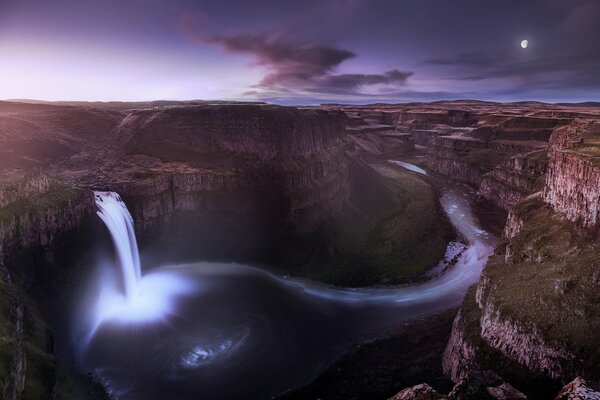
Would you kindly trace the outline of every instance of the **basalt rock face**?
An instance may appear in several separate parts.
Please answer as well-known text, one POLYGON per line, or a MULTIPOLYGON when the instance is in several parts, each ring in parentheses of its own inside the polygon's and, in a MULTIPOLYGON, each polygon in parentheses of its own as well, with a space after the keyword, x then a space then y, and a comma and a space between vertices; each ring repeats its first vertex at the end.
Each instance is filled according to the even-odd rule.
POLYGON ((456 181, 466 183, 476 188, 482 183, 483 175, 506 160, 511 156, 532 151, 542 146, 538 143, 523 143, 498 140, 486 140, 475 137, 459 136, 441 136, 436 139, 429 150, 427 158, 427 165, 430 170, 440 175, 450 177, 456 181))
POLYGON ((545 149, 536 151, 512 157, 489 172, 484 175, 478 190, 479 195, 491 201, 507 211, 527 196, 543 189, 546 171, 548 162, 545 149))
POLYGON ((78 234, 85 222, 90 220, 95 211, 92 193, 84 190, 71 189, 63 186, 49 186, 47 191, 22 198, 8 204, 0 210, 0 262, 9 266, 20 283, 27 286, 53 273, 45 267, 58 261, 66 249, 65 244, 68 238, 78 234))
POLYGON ((331 229, 350 196, 350 160, 345 156, 344 131, 345 116, 341 112, 266 106, 203 106, 154 111, 135 111, 126 117, 117 134, 125 139, 124 151, 137 157, 152 156, 162 162, 152 171, 134 173, 122 182, 111 183, 111 188, 120 192, 130 207, 138 230, 145 236, 154 236, 158 229, 164 236, 180 241, 192 237, 199 255, 219 257, 234 254, 249 258, 286 253, 287 242, 299 242, 312 235, 322 236, 325 249, 336 233, 331 229), (166 165, 178 165, 171 169, 166 165))
POLYGON ((577 121, 568 127, 556 131, 552 138, 549 165, 544 194, 544 200, 558 212, 562 213, 571 221, 588 230, 595 230, 600 220, 600 124, 577 121))
POLYGON ((459 311, 453 322, 452 333, 444 353, 442 365, 445 374, 454 382, 458 382, 467 375, 469 371, 481 369, 477 359, 477 354, 479 350, 480 344, 476 335, 474 336, 470 325, 473 321, 465 320, 472 315, 465 315, 466 311, 464 305, 459 311))
MULTIPOLYGON (((505 233, 507 241, 490 260, 483 273, 474 296, 475 307, 466 298, 457 321, 465 318, 474 322, 470 329, 456 322, 452 336, 460 337, 470 333, 473 341, 484 345, 475 351, 475 363, 471 352, 466 355, 459 350, 466 345, 450 342, 444 359, 445 365, 485 365, 491 353, 496 360, 507 360, 513 365, 501 372, 496 361, 494 369, 504 377, 522 368, 532 376, 547 378, 549 386, 563 384, 579 375, 596 381, 600 375, 597 362, 599 355, 595 344, 600 339, 597 334, 600 327, 598 288, 600 277, 598 259, 599 245, 582 236, 571 222, 542 202, 541 196, 529 196, 511 210, 505 233)), ((513 377, 511 383, 523 385, 519 377, 513 377)), ((448 368, 449 375, 454 371, 448 368)))
POLYGON ((126 152, 156 156, 171 161, 186 161, 192 163, 211 161, 201 155, 218 155, 222 163, 231 159, 240 158, 239 163, 279 162, 317 155, 331 147, 333 142, 340 139, 344 132, 344 114, 337 112, 269 106, 202 106, 195 107, 167 109, 162 111, 135 111, 127 117, 127 122, 123 128, 123 134, 132 129, 131 138, 125 146, 126 152))
POLYGON ((13 280, 4 266, 0 265, 0 329, 0 396, 6 400, 64 400, 76 398, 81 399, 106 399, 102 386, 88 383, 82 385, 80 381, 71 379, 60 367, 54 354, 53 337, 52 331, 44 321, 34 302, 13 280))
MULTIPOLYGON (((519 196, 503 197, 500 192, 487 189, 485 179, 480 191, 484 196, 500 199, 499 203, 510 209, 504 232, 504 241, 484 270, 474 296, 475 306, 467 296, 453 327, 452 339, 446 350, 444 361, 446 372, 456 381, 466 370, 489 365, 490 354, 499 374, 505 361, 512 365, 501 372, 504 377, 521 369, 538 379, 548 379, 548 386, 564 384, 580 375, 593 381, 599 378, 597 342, 600 325, 598 289, 600 283, 599 244, 587 234, 597 229, 598 189, 596 158, 598 131, 596 122, 577 120, 567 126, 556 128, 550 138, 547 173, 541 192, 539 181, 543 173, 544 157, 537 152, 532 164, 527 167, 525 176, 514 172, 522 165, 526 167, 532 154, 515 157, 485 177, 502 176, 499 187, 516 186, 524 189, 519 196), (511 174, 499 175, 500 170, 508 167, 512 163, 511 174), (464 321, 472 321, 469 327, 464 321)), ((519 376, 513 376, 511 383, 524 384, 519 376)))

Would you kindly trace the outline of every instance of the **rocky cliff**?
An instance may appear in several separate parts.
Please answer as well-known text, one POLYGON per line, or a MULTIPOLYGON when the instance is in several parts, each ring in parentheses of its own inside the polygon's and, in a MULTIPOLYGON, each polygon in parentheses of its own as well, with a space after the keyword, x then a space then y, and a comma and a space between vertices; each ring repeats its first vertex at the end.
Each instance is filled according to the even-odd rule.
MULTIPOLYGON (((595 361, 598 356, 596 346, 599 320, 598 299, 599 272, 597 259, 600 249, 597 244, 583 237, 567 219, 543 203, 538 195, 527 198, 512 209, 506 229, 507 242, 487 264, 474 295, 475 306, 471 306, 467 297, 455 324, 452 337, 460 337, 477 332, 474 340, 489 350, 463 351, 465 344, 458 341, 450 342, 445 354, 444 365, 451 366, 489 366, 490 349, 496 356, 514 364, 503 372, 509 374, 523 367, 532 376, 546 377, 557 384, 564 384, 579 375, 597 380, 600 372, 595 361), (469 317, 473 324, 468 330, 460 321, 469 317)), ((455 379, 460 376, 453 367, 446 370, 455 379)), ((517 377, 512 377, 517 386, 525 384, 517 377)))
MULTIPOLYGON (((600 113, 588 109, 586 119, 569 122, 584 110, 560 106, 457 101, 426 104, 351 106, 329 105, 315 109, 252 104, 169 103, 136 105, 36 105, 0 102, 0 262, 12 270, 14 279, 26 287, 60 275, 82 257, 68 250, 90 248, 82 234, 90 226, 98 227, 91 189, 117 190, 130 206, 139 236, 162 254, 266 262, 287 267, 287 271, 343 285, 398 283, 413 279, 440 258, 452 233, 437 204, 435 192, 428 180, 388 163, 388 158, 427 154, 428 171, 477 188, 480 194, 510 212, 502 244, 486 268, 479 285, 468 293, 454 324, 444 356, 443 368, 454 381, 466 380, 473 370, 492 369, 523 392, 532 383, 546 395, 578 375, 592 381, 600 378, 597 347, 600 315, 598 245, 589 236, 597 230, 600 182, 597 125, 588 121, 600 113)), ((5 309, 11 357, 1 375, 5 396, 23 393, 34 379, 25 378, 31 361, 21 323, 33 312, 22 300, 5 309)), ((32 331, 47 333, 44 327, 32 331)))
POLYGON ((55 254, 60 252, 67 237, 76 234, 85 220, 92 216, 95 212, 95 206, 91 191, 74 189, 56 184, 52 186, 48 186, 47 191, 20 198, 0 209, 0 264, 6 264, 10 267, 14 263, 20 265, 12 271, 22 284, 28 285, 52 273, 43 267, 55 262, 55 254))
POLYGON ((597 366, 598 353, 595 344, 600 338, 597 333, 600 327, 598 289, 600 283, 599 244, 588 235, 597 228, 598 186, 595 161, 598 130, 595 122, 577 120, 569 125, 555 128, 549 141, 548 157, 543 151, 515 156, 486 175, 479 192, 510 211, 504 230, 504 240, 486 266, 475 292, 467 295, 453 326, 453 332, 444 355, 444 370, 455 381, 461 379, 468 370, 493 368, 517 387, 525 389, 527 379, 548 379, 547 386, 556 388, 580 375, 593 381, 600 379, 600 371, 597 366), (547 159, 548 164, 546 176, 543 171, 547 159))
MULTIPOLYGON (((320 279, 342 282, 330 265, 364 265, 364 272, 355 271, 346 284, 376 283, 381 279, 396 279, 404 273, 412 276, 438 262, 433 258, 441 258, 451 230, 435 201, 435 192, 423 181, 387 166, 386 158, 415 148, 409 136, 382 124, 386 129, 346 130, 349 118, 343 111, 250 104, 189 104, 167 105, 133 110, 122 107, 76 109, 77 123, 66 117, 74 106, 24 105, 22 113, 36 124, 30 127, 12 104, 0 104, 0 118, 11 119, 14 132, 0 138, 0 142, 12 143, 23 129, 26 135, 37 136, 45 118, 56 133, 44 132, 43 139, 48 146, 68 142, 70 150, 59 158, 43 160, 50 165, 45 174, 36 179, 20 177, 32 175, 15 162, 0 190, 6 216, 1 254, 30 256, 29 247, 39 254, 76 230, 93 211, 91 196, 85 197, 78 188, 119 191, 131 209, 139 236, 144 243, 153 243, 160 256, 256 261, 288 266, 297 272, 324 271, 320 279), (402 234, 394 234, 406 224, 399 222, 404 212, 414 212, 419 226, 408 227, 419 234, 411 240, 402 234), (90 125, 81 135, 71 129, 86 123, 90 125), (57 190, 51 189, 49 182, 56 182, 57 190), (421 204, 416 212, 414 198, 421 204), (381 272, 369 275, 373 267, 381 272)), ((363 122, 394 122, 389 113, 369 112, 361 117, 363 122)))
POLYGON ((481 183, 479 187, 478 194, 494 203, 498 206, 508 211, 525 197, 543 189, 548 161, 545 149, 531 152, 514 156, 497 166, 491 171, 483 175, 481 183))
POLYGON ((105 399, 103 388, 83 378, 70 376, 60 367, 54 354, 53 334, 41 315, 34 301, 13 280, 4 266, 0 265, 0 353, 0 394, 4 400, 41 400, 94 399, 105 399))
POLYGON ((586 229, 595 229, 600 221, 600 124, 577 121, 568 127, 556 131, 551 142, 550 160, 544 193, 544 200, 548 203, 557 211, 565 215, 569 220, 586 229))
MULTIPOLYGON (((513 155, 530 152, 539 148, 543 148, 544 144, 537 142, 516 142, 501 140, 494 140, 468 136, 440 136, 434 142, 427 155, 427 165, 430 170, 438 174, 449 177, 456 181, 466 183, 476 188, 482 183, 483 175, 499 165, 513 155)), ((474 136, 482 136, 477 133, 473 133, 474 136)))

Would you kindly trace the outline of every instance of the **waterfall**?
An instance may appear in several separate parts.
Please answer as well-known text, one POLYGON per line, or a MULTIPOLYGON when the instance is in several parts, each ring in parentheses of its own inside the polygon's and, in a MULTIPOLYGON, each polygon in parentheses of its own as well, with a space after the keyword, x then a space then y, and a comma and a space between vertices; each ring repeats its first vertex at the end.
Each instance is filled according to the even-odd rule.
POLYGON ((115 248, 117 259, 122 276, 124 285, 125 297, 130 300, 135 297, 138 284, 141 278, 141 270, 139 254, 137 243, 133 226, 133 219, 127 207, 118 194, 114 192, 104 192, 94 191, 95 201, 98 209, 97 214, 102 220, 109 231, 115 248))

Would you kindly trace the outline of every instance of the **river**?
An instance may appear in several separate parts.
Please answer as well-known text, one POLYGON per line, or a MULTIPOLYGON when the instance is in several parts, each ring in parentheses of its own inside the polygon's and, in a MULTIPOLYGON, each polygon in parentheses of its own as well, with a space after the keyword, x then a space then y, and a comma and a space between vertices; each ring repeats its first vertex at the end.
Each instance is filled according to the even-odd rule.
POLYGON ((468 287, 477 281, 488 257, 492 254, 497 240, 478 226, 472 213, 469 195, 460 187, 446 187, 440 200, 443 208, 456 229, 468 243, 454 264, 424 283, 407 286, 358 289, 333 288, 316 282, 279 276, 248 265, 199 262, 192 264, 166 266, 145 272, 139 284, 140 301, 123 309, 108 300, 96 302, 96 311, 110 314, 99 317, 91 310, 80 326, 92 327, 85 340, 77 339, 79 364, 82 368, 97 375, 111 390, 113 395, 121 399, 266 399, 306 384, 347 350, 352 343, 379 338, 408 320, 442 311, 460 304, 468 287))

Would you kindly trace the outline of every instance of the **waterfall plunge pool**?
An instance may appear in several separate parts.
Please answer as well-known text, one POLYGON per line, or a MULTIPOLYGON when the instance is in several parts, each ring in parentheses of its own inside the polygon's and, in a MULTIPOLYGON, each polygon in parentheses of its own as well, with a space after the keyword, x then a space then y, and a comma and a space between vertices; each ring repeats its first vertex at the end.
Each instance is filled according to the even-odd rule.
POLYGON ((350 344, 377 338, 408 320, 441 311, 459 305, 468 287, 477 281, 483 267, 495 245, 495 239, 479 228, 472 215, 469 200, 461 189, 445 189, 441 203, 452 223, 469 244, 452 268, 422 284, 392 288, 341 289, 310 281, 281 277, 248 265, 204 262, 190 264, 165 266, 141 273, 130 213, 117 194, 108 192, 96 193, 99 214, 111 235, 117 262, 105 263, 95 283, 97 294, 78 317, 74 337, 79 367, 99 377, 115 398, 124 399, 266 399, 306 384, 344 352, 350 344))

